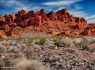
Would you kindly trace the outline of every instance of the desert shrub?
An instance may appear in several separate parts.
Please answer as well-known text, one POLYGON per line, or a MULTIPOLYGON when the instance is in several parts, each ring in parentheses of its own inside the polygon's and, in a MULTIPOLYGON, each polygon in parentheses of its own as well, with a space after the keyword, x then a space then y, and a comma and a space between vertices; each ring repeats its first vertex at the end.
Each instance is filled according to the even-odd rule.
POLYGON ((90 48, 88 44, 84 44, 83 46, 82 44, 82 49, 85 50, 89 50, 90 48))
POLYGON ((53 41, 51 41, 47 40, 43 45, 43 47, 54 47, 55 46, 53 41))
POLYGON ((92 37, 92 43, 95 43, 95 37, 92 37))
POLYGON ((5 66, 5 62, 3 61, 4 60, 0 58, 0 68, 5 66))
POLYGON ((4 58, 3 60, 5 64, 5 67, 9 67, 11 62, 11 59, 9 58, 4 58))
POLYGON ((82 43, 91 43, 93 39, 92 37, 84 36, 82 37, 83 39, 82 43))
POLYGON ((11 46, 16 46, 17 43, 16 40, 11 40, 10 45, 11 46))
POLYGON ((80 44, 82 42, 82 38, 78 37, 80 38, 73 38, 73 43, 76 44, 80 44))
POLYGON ((6 52, 6 47, 1 45, 0 46, 0 53, 5 52, 6 52))
POLYGON ((23 48, 27 48, 27 45, 24 43, 20 43, 21 47, 23 48))
POLYGON ((26 60, 22 60, 22 61, 18 63, 14 66, 15 70, 46 70, 42 63, 42 62, 35 60, 30 61, 26 60))
POLYGON ((0 38, 0 42, 1 41, 5 40, 5 38, 0 38))
POLYGON ((10 43, 8 41, 4 40, 2 42, 3 47, 4 46, 10 46, 10 43))
POLYGON ((10 46, 8 49, 9 52, 13 52, 18 49, 17 48, 16 46, 10 46))
POLYGON ((27 60, 24 56, 20 56, 22 57, 19 57, 15 59, 12 60, 10 64, 11 64, 12 68, 13 67, 17 64, 22 61, 26 61, 27 60))
POLYGON ((59 44, 59 41, 61 41, 57 38, 53 38, 53 41, 56 46, 60 45, 59 44))
POLYGON ((68 47, 72 47, 73 45, 73 40, 71 38, 67 37, 64 37, 60 40, 59 45, 60 46, 65 47, 63 46, 68 47))
POLYGON ((40 39, 40 44, 42 45, 46 42, 46 38, 44 37, 40 39))
POLYGON ((28 48, 27 48, 23 50, 23 52, 26 58, 31 58, 33 54, 33 50, 32 50, 28 48))
POLYGON ((27 45, 28 46, 30 46, 33 39, 34 38, 28 37, 24 37, 21 42, 27 45))
POLYGON ((64 51, 71 53, 74 53, 76 51, 72 48, 69 48, 64 51))
POLYGON ((31 44, 31 48, 35 49, 39 49, 40 51, 41 48, 38 44, 32 43, 31 44))
POLYGON ((39 46, 41 41, 38 39, 34 39, 32 42, 36 44, 39 44, 39 46))
POLYGON ((25 58, 25 54, 23 52, 19 52, 19 54, 18 52, 14 58, 16 59, 19 58, 25 58))
POLYGON ((16 43, 20 43, 23 39, 23 37, 17 37, 13 40, 16 40, 16 43))

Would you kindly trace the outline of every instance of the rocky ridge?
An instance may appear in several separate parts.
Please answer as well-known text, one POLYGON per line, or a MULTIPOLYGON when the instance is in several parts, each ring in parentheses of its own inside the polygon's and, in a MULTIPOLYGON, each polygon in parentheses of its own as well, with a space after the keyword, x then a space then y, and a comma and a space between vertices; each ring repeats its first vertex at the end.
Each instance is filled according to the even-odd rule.
POLYGON ((22 34, 34 32, 40 32, 52 34, 57 35, 65 35, 69 36, 84 35, 88 36, 95 35, 95 24, 88 24, 86 20, 84 18, 74 17, 71 13, 70 15, 67 11, 67 9, 58 10, 57 12, 52 11, 47 14, 44 11, 44 9, 40 9, 42 10, 35 12, 32 10, 28 12, 27 12, 24 10, 17 11, 19 12, 17 14, 13 14, 9 15, 7 14, 4 16, 0 15, 0 32, 4 31, 3 32, 6 34, 4 35, 11 36, 21 36, 22 34))

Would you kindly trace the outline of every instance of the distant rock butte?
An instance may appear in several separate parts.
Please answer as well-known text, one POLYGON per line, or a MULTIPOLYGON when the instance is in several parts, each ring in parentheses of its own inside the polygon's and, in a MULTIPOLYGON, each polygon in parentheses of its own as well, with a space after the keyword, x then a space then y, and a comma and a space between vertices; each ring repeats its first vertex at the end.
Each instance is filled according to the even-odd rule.
MULTIPOLYGON (((20 35, 29 33, 34 32, 43 32, 49 34, 60 35, 73 36, 80 35, 84 35, 88 36, 95 35, 95 24, 87 24, 87 22, 84 18, 74 17, 71 13, 70 15, 67 11, 67 9, 58 10, 57 12, 51 11, 50 13, 46 14, 44 11, 44 9, 40 9, 42 10, 35 12, 32 10, 28 12, 27 12, 24 10, 17 11, 19 12, 17 14, 13 14, 9 15, 8 14, 4 16, 0 15, 0 31, 2 31, 8 36, 20 36, 20 35)), ((0 34, 2 35, 1 37, 4 35, 0 34)))

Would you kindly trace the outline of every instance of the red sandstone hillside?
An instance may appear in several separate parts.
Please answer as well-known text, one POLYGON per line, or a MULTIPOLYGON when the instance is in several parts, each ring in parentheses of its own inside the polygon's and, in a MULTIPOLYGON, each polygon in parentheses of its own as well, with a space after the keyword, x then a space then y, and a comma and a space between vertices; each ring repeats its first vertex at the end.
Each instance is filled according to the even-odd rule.
POLYGON ((81 35, 95 35, 95 24, 87 24, 87 21, 83 18, 75 17, 71 14, 68 13, 66 9, 59 10, 56 12, 51 11, 50 13, 46 14, 44 11, 44 9, 40 9, 42 10, 35 12, 32 10, 28 12, 27 12, 24 10, 17 11, 19 12, 17 14, 7 15, 4 16, 0 15, 0 31, 5 33, 5 35, 10 36, 17 36, 27 33, 37 32, 41 32, 57 35, 66 35, 70 36, 81 35))

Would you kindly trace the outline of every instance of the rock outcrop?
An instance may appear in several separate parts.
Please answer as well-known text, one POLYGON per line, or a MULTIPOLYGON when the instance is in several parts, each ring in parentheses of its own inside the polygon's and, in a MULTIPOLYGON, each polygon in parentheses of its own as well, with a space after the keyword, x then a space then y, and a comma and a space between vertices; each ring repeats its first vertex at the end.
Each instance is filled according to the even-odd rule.
POLYGON ((95 24, 90 24, 84 31, 84 35, 90 35, 88 36, 92 35, 95 35, 95 24))
POLYGON ((0 38, 4 38, 5 40, 6 36, 1 30, 0 33, 0 38))
POLYGON ((67 13, 67 9, 58 10, 57 12, 51 11, 50 13, 46 14, 44 11, 44 9, 40 9, 42 10, 35 12, 32 10, 28 12, 27 12, 24 10, 17 11, 19 12, 16 14, 8 15, 8 14, 4 16, 0 15, 0 31, 3 31, 6 35, 10 36, 15 35, 22 35, 24 33, 31 32, 29 33, 34 32, 41 32, 48 33, 56 35, 65 35, 69 36, 82 35, 87 35, 92 36, 90 35, 95 35, 95 24, 88 24, 86 20, 84 18, 74 17, 71 13, 70 15, 68 11, 67 13))

